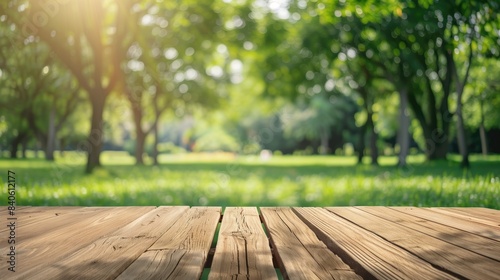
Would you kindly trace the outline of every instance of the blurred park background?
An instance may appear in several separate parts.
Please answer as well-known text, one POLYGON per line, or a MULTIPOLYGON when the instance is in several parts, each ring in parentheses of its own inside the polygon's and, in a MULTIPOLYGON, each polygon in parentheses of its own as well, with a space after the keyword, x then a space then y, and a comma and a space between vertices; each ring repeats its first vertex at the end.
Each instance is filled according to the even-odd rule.
MULTIPOLYGON (((361 205, 477 206, 500 209, 500 2, 491 0, 464 1, 396 0, 377 1, 279 0, 74 0, 8 0, 0 2, 0 169, 16 171, 18 205, 296 205, 300 206, 361 205)), ((6 185, 7 174, 0 179, 6 185)), ((7 197, 7 187, 0 192, 7 197)))

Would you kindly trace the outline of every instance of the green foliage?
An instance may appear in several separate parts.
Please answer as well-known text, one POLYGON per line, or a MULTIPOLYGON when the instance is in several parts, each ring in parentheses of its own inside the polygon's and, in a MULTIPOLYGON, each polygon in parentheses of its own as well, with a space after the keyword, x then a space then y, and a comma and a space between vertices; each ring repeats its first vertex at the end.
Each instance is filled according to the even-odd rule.
POLYGON ((374 120, 376 125, 376 129, 380 136, 384 138, 388 138, 396 135, 398 126, 399 126, 398 121, 398 104, 399 100, 397 95, 393 94, 381 100, 373 105, 374 116, 374 120))
MULTIPOLYGON (((178 153, 177 144, 196 151, 228 151, 256 155, 262 148, 292 154, 296 149, 305 154, 314 152, 318 141, 335 149, 357 141, 358 126, 372 126, 383 138, 394 138, 399 125, 399 93, 408 92, 413 121, 410 131, 422 148, 434 149, 430 142, 436 132, 439 139, 454 139, 453 115, 457 102, 456 94, 471 55, 473 64, 464 96, 464 117, 469 128, 474 131, 482 122, 487 129, 497 127, 500 122, 497 78, 500 38, 499 4, 494 0, 462 1, 401 0, 367 1, 232 1, 192 0, 170 1, 128 0, 96 1, 84 0, 65 3, 30 0, 8 0, 0 3, 0 145, 3 150, 23 132, 29 138, 46 139, 50 110, 56 110, 58 136, 73 144, 85 140, 83 134, 100 137, 100 125, 104 122, 104 139, 131 152, 136 145, 134 137, 146 136, 145 153, 152 154, 152 131, 158 123, 161 141, 176 143, 160 145, 160 153, 178 153), (193 118, 193 125, 176 125, 187 118, 193 118), (43 16, 47 15, 46 24, 36 24, 43 16), (105 106, 104 118, 100 119, 100 107, 105 106), (86 91, 88 99, 82 100, 82 94, 86 91)), ((98 157, 93 157, 93 164, 98 165, 98 157)), ((94 144, 94 152, 101 148, 94 144)))
MULTIPOLYGON (((410 106, 421 127, 423 138, 418 140, 426 143, 425 147, 428 158, 445 158, 447 143, 438 143, 432 139, 452 139, 451 117, 455 112, 456 96, 462 85, 467 84, 467 71, 471 58, 475 59, 482 56, 499 57, 498 43, 500 39, 497 32, 490 32, 498 29, 500 17, 495 11, 500 5, 495 1, 426 1, 383 1, 378 3, 371 1, 343 1, 337 2, 323 1, 325 9, 317 8, 323 26, 330 26, 331 33, 341 42, 332 45, 332 51, 338 53, 340 64, 349 69, 350 74, 356 78, 350 81, 346 79, 350 87, 363 89, 365 82, 369 86, 370 79, 362 80, 363 76, 381 79, 391 82, 396 91, 408 93, 410 106), (351 65, 360 60, 365 62, 354 65, 360 67, 362 71, 351 65), (438 137, 432 136, 433 133, 438 133, 438 137)), ((369 98, 363 97, 366 105, 369 98)), ((339 71, 340 75, 345 75, 345 71, 339 71)), ((462 97, 458 102, 462 103, 462 97)))
POLYGON ((297 142, 297 140, 291 137, 286 137, 285 134, 283 124, 283 112, 278 106, 272 115, 268 116, 256 114, 254 113, 243 118, 242 122, 237 125, 242 143, 244 143, 243 152, 245 154, 258 154, 261 149, 268 149, 274 151, 278 150, 290 154, 297 142))
MULTIPOLYGON (((160 157, 161 165, 157 167, 133 166, 133 158, 123 153, 104 152, 103 162, 106 167, 97 169, 93 175, 83 175, 80 171, 85 159, 82 154, 68 153, 63 157, 58 157, 54 164, 39 159, 19 160, 15 161, 0 159, 0 169, 14 170, 19 184, 17 192, 19 205, 41 206, 46 205, 108 206, 115 205, 159 205, 280 206, 331 206, 364 205, 478 207, 500 208, 500 179, 497 172, 500 167, 500 158, 496 156, 483 157, 477 156, 471 158, 474 168, 466 173, 458 169, 457 156, 451 161, 423 163, 423 156, 409 157, 409 167, 402 169, 395 167, 396 157, 381 157, 379 167, 356 165, 356 157, 310 156, 305 157, 275 156, 269 161, 263 162, 256 156, 240 157, 236 159, 218 158, 214 155, 204 159, 197 159, 185 154, 184 158, 177 155, 160 157)), ((0 183, 5 184, 6 177, 0 177, 0 183)), ((0 193, 5 198, 6 187, 0 193)), ((5 200, 0 205, 7 205, 5 200)))
POLYGON ((6 17, 1 17, 0 22, 0 33, 4 35, 0 41, 0 116, 2 124, 5 128, 0 133, 0 143, 2 147, 8 146, 10 141, 19 135, 26 134, 28 141, 35 139, 42 144, 42 148, 45 149, 49 127, 54 129, 56 136, 62 139, 70 137, 63 131, 74 128, 74 113, 78 106, 84 105, 78 88, 75 81, 69 72, 61 65, 55 62, 48 46, 35 40, 23 40, 18 33, 19 26, 6 24, 6 17), (54 117, 53 121, 49 126, 49 120, 52 112, 54 117))
MULTIPOLYGON (((182 147, 180 147, 171 142, 160 142, 157 148, 159 154, 182 154, 188 152, 182 147)), ((124 142, 123 146, 124 150, 131 156, 135 155, 136 146, 136 141, 129 139, 124 142)), ((147 137, 145 144, 144 151, 148 156, 152 156, 153 152, 153 141, 152 137, 147 137)))
POLYGON ((330 131, 335 127, 340 127, 345 118, 346 113, 344 112, 349 110, 349 103, 341 98, 334 98, 328 99, 323 96, 316 96, 311 99, 310 104, 306 104, 294 106, 289 106, 284 108, 281 118, 283 123, 285 135, 290 136, 299 140, 306 138, 307 139, 318 139, 322 134, 330 135, 330 131))
POLYGON ((497 74, 500 70, 500 60, 492 59, 480 59, 474 66, 471 71, 470 86, 466 88, 465 97, 465 102, 468 106, 464 107, 465 124, 470 128, 478 128, 483 120, 485 129, 500 128, 500 111, 497 109, 500 108, 500 85, 497 74))
POLYGON ((178 146, 171 142, 166 142, 164 143, 160 143, 158 146, 158 152, 161 154, 181 154, 186 153, 186 150, 183 148, 178 146))
POLYGON ((130 155, 133 156, 136 148, 135 147, 135 141, 131 140, 126 140, 123 146, 124 150, 130 155))
POLYGON ((219 151, 228 152, 238 152, 240 148, 238 143, 231 135, 227 134, 224 130, 217 128, 213 129, 210 129, 201 135, 197 139, 193 148, 193 151, 198 152, 215 152, 219 151))

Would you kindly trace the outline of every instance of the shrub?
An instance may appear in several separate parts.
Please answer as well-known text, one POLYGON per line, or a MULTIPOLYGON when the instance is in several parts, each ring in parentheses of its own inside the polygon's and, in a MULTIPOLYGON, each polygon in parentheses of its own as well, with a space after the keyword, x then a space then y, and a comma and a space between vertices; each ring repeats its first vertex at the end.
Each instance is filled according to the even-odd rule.
POLYGON ((213 129, 208 131, 199 137, 196 141, 193 151, 198 152, 212 152, 216 151, 233 152, 239 152, 239 146, 235 138, 228 134, 222 129, 213 129))

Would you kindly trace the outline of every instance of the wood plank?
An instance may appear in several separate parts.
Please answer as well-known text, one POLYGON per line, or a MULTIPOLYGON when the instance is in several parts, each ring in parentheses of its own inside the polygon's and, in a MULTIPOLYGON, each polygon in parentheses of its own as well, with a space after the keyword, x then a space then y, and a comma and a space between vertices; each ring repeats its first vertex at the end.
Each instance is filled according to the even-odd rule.
POLYGON ((362 279, 355 272, 336 255, 329 250, 324 243, 317 238, 314 232, 303 223, 301 219, 294 214, 290 208, 270 208, 266 207, 261 209, 263 219, 270 236, 271 241, 277 253, 277 257, 281 271, 285 278, 294 279, 362 279))
MULTIPOLYGON (((16 205, 16 211, 23 210, 31 207, 33 206, 24 206, 16 205)), ((36 206, 39 207, 41 206, 36 206)))
POLYGON ((273 266, 272 255, 267 237, 262 227, 258 212, 255 207, 227 207, 225 210, 219 234, 215 253, 210 272, 209 279, 234 279, 240 277, 244 279, 277 279, 276 271, 273 266))
POLYGON ((125 270, 116 279, 199 279, 202 273, 221 213, 221 207, 193 207, 177 220, 174 225, 167 230, 154 244, 125 270))
POLYGON ((481 207, 439 207, 438 209, 448 210, 462 213, 473 216, 473 217, 480 218, 492 221, 499 221, 500 217, 500 210, 493 209, 481 207))
MULTIPOLYGON (((60 215, 77 211, 81 211, 83 209, 87 209, 89 207, 78 207, 74 206, 62 207, 55 207, 43 206, 41 207, 24 207, 21 209, 18 208, 15 213, 15 217, 17 218, 17 228, 21 228, 34 223, 40 223, 47 219, 56 217, 60 215)), ((0 229, 0 234, 8 230, 5 228, 0 229)))
POLYGON ((356 207, 362 210, 387 220, 412 229, 449 243, 491 258, 500 262, 500 242, 464 231, 446 226, 397 211, 393 209, 385 207, 356 207))
POLYGON ((54 234, 54 232, 62 232, 64 233, 67 228, 77 224, 84 228, 89 219, 100 219, 108 215, 114 210, 110 207, 89 207, 87 208, 83 208, 71 210, 62 215, 54 215, 60 212, 53 212, 51 208, 43 209, 43 212, 33 213, 32 219, 36 219, 29 224, 22 226, 23 220, 19 221, 20 226, 17 233, 20 240, 27 244, 33 240, 31 239, 37 239, 46 238, 43 236, 54 234), (36 218, 39 214, 48 218, 37 222, 36 218), (53 215, 49 218, 45 215, 53 215))
MULTIPOLYGON (((118 208, 104 207, 96 207, 83 210, 77 210, 77 212, 59 216, 55 219, 50 219, 41 224, 36 223, 16 230, 16 235, 17 243, 16 250, 18 255, 22 256, 23 262, 19 262, 18 269, 23 271, 38 265, 44 264, 50 261, 54 261, 88 244, 97 238, 109 233, 129 223, 143 214, 155 208, 153 207, 122 207, 118 208)), ((0 255, 0 268, 7 264, 4 261, 5 255, 0 255)), ((6 242, 2 244, 2 252, 9 244, 6 242)))
POLYGON ((428 263, 373 233, 362 228, 322 208, 294 208, 294 210, 302 219, 331 250, 338 255, 360 275, 365 279, 456 279, 455 277, 433 267, 428 263))
MULTIPOLYGON (((163 234, 167 230, 171 228, 174 223, 184 212, 188 210, 188 206, 179 206, 177 207, 159 207, 143 215, 126 225, 105 236, 103 236, 95 240, 90 244, 66 256, 62 259, 52 262, 49 258, 49 262, 19 274, 13 279, 113 279, 129 266, 133 262, 163 234)), ((74 246, 73 242, 69 242, 66 246, 74 246)), ((110 228, 117 229, 111 225, 110 228)), ((110 226, 105 224, 102 227, 110 226)))
POLYGON ((468 208, 429 208, 429 210, 445 214, 446 215, 451 215, 466 220, 484 224, 491 226, 496 227, 500 230, 500 211, 496 211, 496 215, 487 211, 481 211, 485 208, 472 208, 474 209, 468 208))
POLYGON ((500 263, 497 261, 435 238, 428 235, 376 216, 356 208, 335 208, 327 207, 328 210, 360 226, 401 247, 437 267, 447 272, 456 274, 466 278, 475 279, 494 279, 500 275, 500 263))
POLYGON ((422 208, 394 207, 393 209, 415 216, 448 226, 489 238, 500 241, 500 231, 499 227, 495 227, 472 221, 468 221, 455 217, 432 211, 428 209, 422 208))

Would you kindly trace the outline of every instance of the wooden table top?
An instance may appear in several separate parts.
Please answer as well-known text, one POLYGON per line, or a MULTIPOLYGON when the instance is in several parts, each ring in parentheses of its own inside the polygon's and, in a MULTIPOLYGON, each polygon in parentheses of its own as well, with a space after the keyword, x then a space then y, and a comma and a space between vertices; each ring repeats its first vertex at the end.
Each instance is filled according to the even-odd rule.
POLYGON ((226 207, 223 214, 221 207, 162 206, 158 207, 18 207, 14 216, 1 215, 6 223, 14 222, 14 229, 3 226, 0 230, 0 279, 201 279, 310 279, 500 279, 500 211, 483 208, 420 208, 398 207, 335 207, 313 208, 289 207, 226 207), (6 240, 14 234, 15 248, 6 240), (14 258, 15 272, 8 271, 14 258), (14 251, 15 257, 8 256, 14 251))

